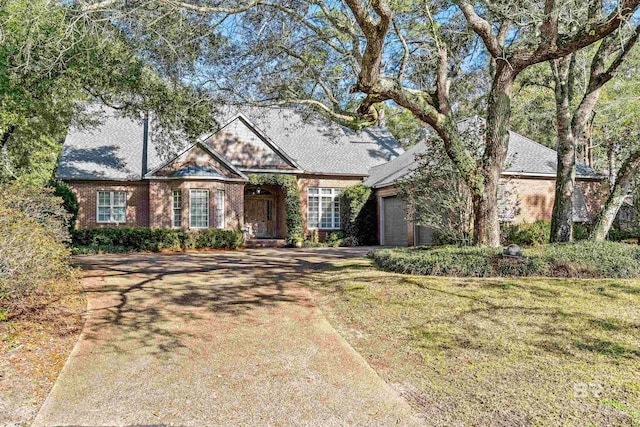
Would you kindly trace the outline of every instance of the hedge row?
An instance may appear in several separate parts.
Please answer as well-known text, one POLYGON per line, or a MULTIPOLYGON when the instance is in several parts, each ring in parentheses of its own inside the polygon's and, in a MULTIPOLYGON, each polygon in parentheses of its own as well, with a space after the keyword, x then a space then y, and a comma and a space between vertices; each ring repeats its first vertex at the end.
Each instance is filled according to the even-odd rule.
POLYGON ((196 231, 187 231, 164 229, 136 228, 93 228, 91 229, 80 229, 73 232, 73 239, 74 253, 100 252, 157 251, 164 249, 173 249, 177 250, 186 249, 234 249, 243 245, 243 233, 238 230, 230 230, 212 229, 196 231))
POLYGON ((502 256, 502 250, 494 248, 458 247, 383 249, 373 252, 372 256, 378 266, 383 269, 400 273, 441 276, 476 277, 525 276, 572 277, 595 278, 627 278, 640 276, 640 246, 609 242, 582 241, 582 242, 544 245, 524 250, 524 258, 506 258, 502 256))

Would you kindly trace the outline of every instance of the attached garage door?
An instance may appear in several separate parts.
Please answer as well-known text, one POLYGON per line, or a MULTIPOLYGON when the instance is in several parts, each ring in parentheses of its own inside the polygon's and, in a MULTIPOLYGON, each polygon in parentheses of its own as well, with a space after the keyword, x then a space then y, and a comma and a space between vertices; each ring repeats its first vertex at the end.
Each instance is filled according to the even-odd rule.
POLYGON ((383 225, 384 237, 384 245, 393 246, 408 246, 407 225, 406 216, 407 214, 405 202, 394 196, 392 197, 387 197, 382 199, 383 207, 383 215, 384 221, 383 225))
POLYGON ((434 243, 434 231, 432 227, 426 226, 415 226, 415 246, 426 245, 430 245, 434 243))

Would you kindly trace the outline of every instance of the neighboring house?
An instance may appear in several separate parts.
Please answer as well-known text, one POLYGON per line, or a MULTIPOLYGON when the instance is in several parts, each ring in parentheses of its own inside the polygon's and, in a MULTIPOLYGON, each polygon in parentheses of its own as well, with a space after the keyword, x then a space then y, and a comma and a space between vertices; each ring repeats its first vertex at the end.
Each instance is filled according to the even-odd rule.
POLYGON ((386 129, 377 126, 355 133, 316 115, 306 115, 296 110, 279 108, 243 108, 241 112, 226 108, 219 121, 220 129, 190 146, 177 135, 168 135, 156 127, 153 119, 134 120, 120 116, 113 110, 105 109, 103 123, 93 130, 71 129, 66 138, 57 170, 56 176, 70 185, 78 197, 79 207, 78 227, 142 227, 188 229, 222 228, 227 229, 247 229, 252 237, 283 239, 286 233, 285 210, 285 191, 277 185, 251 185, 250 174, 283 174, 294 176, 299 186, 305 232, 317 228, 321 236, 327 232, 341 229, 338 196, 342 188, 363 182, 371 167, 388 162, 404 152, 398 143, 386 129), (179 146, 183 148, 177 153, 172 153, 179 146))
MULTIPOLYGON (((519 223, 551 219, 554 202, 557 152, 514 132, 510 132, 510 138, 507 158, 499 187, 500 221, 519 223)), ((408 220, 406 203, 397 196, 398 190, 396 184, 400 179, 407 178, 418 166, 417 156, 427 153, 427 145, 422 142, 411 148, 394 160, 372 168, 365 184, 376 190, 378 209, 380 243, 384 245, 403 246, 428 244, 433 243, 433 231, 431 227, 419 226, 408 220)), ((583 164, 577 164, 576 189, 574 193, 574 222, 589 222, 600 207, 603 187, 601 175, 583 164)))

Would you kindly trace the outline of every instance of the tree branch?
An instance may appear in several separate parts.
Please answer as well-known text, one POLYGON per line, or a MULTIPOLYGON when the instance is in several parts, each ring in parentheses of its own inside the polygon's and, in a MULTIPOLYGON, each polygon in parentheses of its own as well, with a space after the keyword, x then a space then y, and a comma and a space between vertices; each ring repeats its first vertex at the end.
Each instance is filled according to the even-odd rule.
POLYGON ((467 21, 476 34, 480 36, 492 57, 498 58, 502 56, 502 49, 497 38, 494 34, 490 23, 477 14, 472 4, 467 1, 460 0, 456 2, 464 15, 467 21))

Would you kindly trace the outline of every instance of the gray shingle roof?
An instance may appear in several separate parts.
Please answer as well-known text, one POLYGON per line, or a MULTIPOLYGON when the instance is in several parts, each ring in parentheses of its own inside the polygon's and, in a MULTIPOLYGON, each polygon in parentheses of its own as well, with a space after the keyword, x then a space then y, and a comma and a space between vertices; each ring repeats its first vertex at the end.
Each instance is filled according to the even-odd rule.
MULTIPOLYGON (((514 132, 510 132, 510 139, 504 173, 511 175, 544 176, 555 177, 557 162, 557 156, 556 151, 514 132)), ((385 164, 373 167, 370 171, 369 176, 365 181, 366 185, 377 188, 393 184, 396 181, 410 174, 417 166, 416 155, 428 153, 428 147, 424 142, 420 142, 395 159, 385 164)), ((601 176, 594 170, 581 163, 578 163, 576 177, 586 179, 597 179, 601 176)))
POLYGON ((105 111, 104 119, 101 124, 95 128, 89 129, 70 129, 65 140, 56 174, 57 177, 65 179, 100 179, 129 180, 140 179, 142 171, 142 144, 144 133, 142 118, 136 120, 117 116, 113 110, 105 111))
MULTIPOLYGON (((224 125, 241 112, 303 170, 308 173, 357 175, 366 176, 371 167, 384 163, 404 152, 395 138, 385 128, 375 127, 356 132, 346 129, 327 119, 316 114, 309 114, 288 108, 226 107, 221 114, 219 125, 224 125)), ((142 118, 136 120, 120 116, 113 110, 103 107, 104 115, 103 123, 94 129, 70 129, 65 141, 56 174, 59 179, 138 180, 142 178, 142 172, 144 128, 142 118)), ((147 170, 151 170, 181 151, 189 144, 180 134, 166 135, 154 128, 154 121, 150 119, 147 170)))
POLYGON ((366 176, 371 167, 389 161, 404 152, 399 143, 385 127, 370 127, 358 132, 342 127, 334 122, 319 115, 299 111, 291 108, 229 107, 223 114, 222 124, 228 122, 241 112, 257 129, 263 133, 290 157, 300 168, 309 173, 348 174, 366 176))
MULTIPOLYGON (((505 172, 512 174, 556 175, 557 167, 557 152, 552 149, 514 132, 510 132, 510 138, 505 172)), ((593 169, 581 163, 577 164, 576 176, 584 178, 598 178, 599 174, 593 169)))

